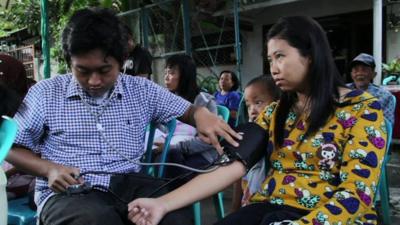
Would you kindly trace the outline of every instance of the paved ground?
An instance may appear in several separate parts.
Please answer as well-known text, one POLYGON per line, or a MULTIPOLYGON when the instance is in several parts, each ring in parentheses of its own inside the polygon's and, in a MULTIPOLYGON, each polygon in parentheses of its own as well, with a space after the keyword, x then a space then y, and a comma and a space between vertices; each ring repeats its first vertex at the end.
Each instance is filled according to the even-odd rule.
MULTIPOLYGON (((388 175, 389 179, 390 191, 391 220, 391 225, 400 225, 400 145, 392 146, 393 152, 390 161, 388 165, 388 175)), ((202 201, 201 207, 202 211, 202 225, 212 225, 217 219, 214 206, 212 199, 207 199, 202 201)), ((232 189, 228 188, 224 193, 224 198, 225 210, 227 214, 231 206, 232 189)))

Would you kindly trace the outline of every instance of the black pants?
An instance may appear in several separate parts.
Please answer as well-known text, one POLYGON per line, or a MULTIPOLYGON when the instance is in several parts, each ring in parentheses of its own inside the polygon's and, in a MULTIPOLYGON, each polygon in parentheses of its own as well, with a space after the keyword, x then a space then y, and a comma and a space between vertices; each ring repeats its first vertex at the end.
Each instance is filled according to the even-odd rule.
POLYGON ((231 224, 240 225, 268 225, 273 222, 280 222, 286 220, 296 220, 308 214, 309 212, 305 210, 297 209, 292 207, 284 206, 273 205, 269 203, 255 203, 241 208, 237 211, 229 215, 219 222, 215 223, 215 225, 233 225, 231 224))
MULTIPOLYGON (((133 199, 140 197, 148 197, 144 192, 151 193, 152 189, 156 189, 159 185, 151 187, 146 183, 143 185, 138 183, 138 178, 130 179, 130 176, 121 176, 116 179, 111 178, 111 188, 112 192, 105 192, 93 190, 86 194, 73 195, 69 196, 65 194, 58 194, 50 198, 44 206, 40 216, 41 224, 46 225, 129 225, 133 224, 127 218, 128 213, 127 204, 133 199), (112 186, 117 186, 113 191, 112 186)), ((167 214, 161 222, 160 225, 167 225, 180 224, 185 225, 192 224, 191 216, 192 214, 191 207, 187 207, 167 214)), ((143 183, 143 179, 140 179, 139 183, 143 183)))

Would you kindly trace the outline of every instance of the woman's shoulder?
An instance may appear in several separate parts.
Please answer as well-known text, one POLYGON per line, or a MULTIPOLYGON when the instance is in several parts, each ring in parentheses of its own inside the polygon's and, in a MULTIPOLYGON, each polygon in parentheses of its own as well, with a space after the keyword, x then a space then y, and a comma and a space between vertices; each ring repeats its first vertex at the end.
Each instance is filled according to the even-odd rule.
POLYGON ((341 98, 339 102, 341 103, 346 102, 351 104, 355 104, 363 102, 374 102, 378 100, 378 99, 369 93, 365 91, 358 89, 351 90, 349 89, 345 89, 347 90, 343 92, 339 92, 341 93, 341 98))

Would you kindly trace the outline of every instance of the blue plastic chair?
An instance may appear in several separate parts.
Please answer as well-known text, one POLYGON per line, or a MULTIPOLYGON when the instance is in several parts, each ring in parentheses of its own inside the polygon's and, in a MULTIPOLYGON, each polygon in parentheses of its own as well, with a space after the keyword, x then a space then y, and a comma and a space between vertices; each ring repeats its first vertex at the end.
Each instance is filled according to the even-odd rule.
MULTIPOLYGON (((213 201, 216 212, 218 219, 222 219, 225 215, 224 205, 223 200, 223 192, 220 192, 213 196, 213 201)), ((194 218, 195 225, 201 225, 201 208, 200 201, 197 202, 193 204, 194 218)), ((217 111, 219 116, 226 122, 228 122, 230 114, 230 112, 228 108, 224 106, 218 105, 217 106, 217 111)))
POLYGON ((0 164, 3 162, 9 151, 11 147, 16 136, 17 130, 17 123, 11 118, 6 116, 2 116, 2 119, 0 129, 0 164))
MULTIPOLYGON (((2 118, 0 121, 0 167, 8 153, 12 145, 16 135, 17 130, 17 126, 16 122, 12 119, 6 116, 2 116, 2 118)), ((4 171, 0 168, 0 189, 1 187, 0 194, 0 224, 7 224, 7 214, 8 210, 7 197, 5 188, 7 183, 7 180, 4 171)))
MULTIPOLYGON (((36 224, 36 212, 30 209, 28 205, 28 198, 26 197, 15 199, 15 200, 8 201, 8 210, 7 214, 8 224, 19 225, 32 225, 36 224)), ((8 117, 2 116, 3 120, 0 127, 0 144, 1 142, 0 151, 0 164, 2 163, 12 145, 17 133, 17 123, 12 119, 8 117)))
POLYGON ((381 205, 380 210, 382 217, 382 221, 384 225, 390 225, 391 223, 390 213, 389 196, 390 195, 389 190, 388 180, 387 173, 387 166, 386 168, 387 163, 390 159, 390 147, 392 139, 392 125, 386 118, 385 120, 385 124, 387 132, 387 146, 381 169, 381 172, 374 200, 375 206, 377 202, 379 198, 380 199, 381 205))
MULTIPOLYGON (((164 146, 161 157, 160 162, 165 162, 168 153, 171 140, 175 131, 176 125, 176 119, 173 119, 167 123, 166 126, 168 130, 168 134, 165 140, 164 146)), ((146 151, 143 160, 145 162, 151 162, 152 160, 153 145, 155 132, 156 129, 158 124, 154 122, 151 122, 149 128, 149 133, 148 140, 146 148, 146 151)), ((146 173, 150 175, 154 175, 154 167, 150 166, 147 166, 143 169, 145 169, 146 173)), ((163 177, 164 173, 164 165, 160 165, 159 168, 157 176, 160 178, 163 177)))
POLYGON ((235 126, 236 128, 239 124, 246 123, 248 121, 247 108, 245 102, 245 101, 243 93, 240 101, 239 106, 237 113, 237 119, 236 121, 235 126))

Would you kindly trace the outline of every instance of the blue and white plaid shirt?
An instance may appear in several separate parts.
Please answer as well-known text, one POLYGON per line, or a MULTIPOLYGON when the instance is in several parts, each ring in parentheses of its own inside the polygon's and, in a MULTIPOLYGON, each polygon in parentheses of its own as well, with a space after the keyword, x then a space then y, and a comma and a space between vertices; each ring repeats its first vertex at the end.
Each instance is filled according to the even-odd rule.
MULTIPOLYGON (((377 98, 381 105, 384 113, 384 117, 391 122, 392 126, 394 124, 395 116, 394 118, 395 110, 395 104, 396 104, 392 94, 387 90, 382 87, 378 86, 374 84, 370 83, 366 91, 372 95, 377 98)), ((354 83, 348 83, 347 86, 353 89, 357 89, 354 83)))
MULTIPOLYGON (((71 74, 55 77, 41 82, 31 88, 18 112, 15 116, 19 129, 15 143, 26 147, 36 153, 40 154, 42 158, 62 165, 80 168, 81 172, 90 171, 103 171, 121 173, 137 172, 141 167, 129 162, 116 152, 112 150, 96 128, 95 116, 89 111, 88 106, 83 103, 80 96, 89 104, 92 112, 100 112, 103 105, 97 105, 96 101, 83 91, 71 74)), ((182 115, 189 108, 190 103, 152 82, 142 78, 119 74, 114 93, 108 105, 98 119, 104 129, 104 133, 108 141, 123 154, 131 159, 139 159, 144 152, 144 142, 145 128, 150 121, 165 122, 182 115)), ((37 178, 35 199, 39 210, 53 193, 48 186, 47 180, 43 178, 37 178)), ((106 190, 109 185, 110 175, 85 175, 84 179, 101 190, 106 190)))

